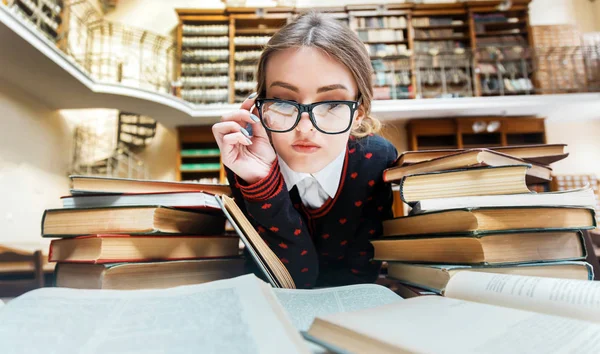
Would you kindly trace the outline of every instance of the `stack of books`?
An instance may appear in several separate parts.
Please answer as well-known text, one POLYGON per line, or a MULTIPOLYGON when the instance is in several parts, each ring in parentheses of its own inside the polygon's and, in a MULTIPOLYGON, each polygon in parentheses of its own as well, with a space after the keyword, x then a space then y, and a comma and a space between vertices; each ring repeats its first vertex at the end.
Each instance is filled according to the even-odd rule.
POLYGON ((385 221, 383 235, 380 239, 372 241, 375 249, 375 260, 388 261, 388 276, 409 285, 442 294, 450 278, 463 270, 534 276, 579 279, 593 279, 592 266, 582 261, 587 255, 581 230, 592 229, 597 225, 594 216, 595 197, 591 187, 559 192, 533 193, 528 184, 546 182, 552 178, 548 164, 565 158, 564 145, 541 145, 528 147, 517 147, 491 150, 485 149, 406 152, 398 159, 397 164, 384 172, 384 181, 399 183, 402 201, 412 207, 409 215, 385 221))
POLYGON ((240 255, 240 238, 235 234, 228 234, 225 230, 225 218, 215 195, 230 193, 228 185, 218 185, 72 176, 72 195, 62 198, 63 208, 46 210, 42 222, 42 237, 55 238, 50 244, 49 261, 58 263, 56 269, 56 285, 60 287, 102 289, 130 289, 161 288, 200 283, 237 276, 244 274, 244 263, 240 255))

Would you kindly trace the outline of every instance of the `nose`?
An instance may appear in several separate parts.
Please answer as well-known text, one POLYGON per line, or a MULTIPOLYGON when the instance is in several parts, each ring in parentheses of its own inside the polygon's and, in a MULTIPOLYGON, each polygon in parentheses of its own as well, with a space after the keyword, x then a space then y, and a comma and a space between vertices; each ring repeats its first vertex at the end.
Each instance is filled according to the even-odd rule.
POLYGON ((296 128, 299 132, 303 133, 307 133, 313 130, 313 125, 307 112, 303 112, 296 128))

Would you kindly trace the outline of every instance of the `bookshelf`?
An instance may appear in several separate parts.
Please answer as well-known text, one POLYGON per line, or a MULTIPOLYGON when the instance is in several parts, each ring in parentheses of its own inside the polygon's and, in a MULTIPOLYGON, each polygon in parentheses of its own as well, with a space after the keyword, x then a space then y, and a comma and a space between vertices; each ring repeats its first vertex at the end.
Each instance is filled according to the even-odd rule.
POLYGON ((487 117, 472 117, 429 119, 418 119, 410 120, 407 125, 407 136, 410 150, 462 149, 494 147, 519 145, 546 144, 544 118, 528 117, 499 117, 489 116, 487 117))
POLYGON ((477 96, 488 96, 526 94, 534 94, 533 79, 533 65, 529 48, 532 44, 529 22, 528 7, 529 1, 514 1, 510 9, 506 11, 499 11, 496 2, 485 3, 473 1, 466 2, 469 10, 470 37, 475 53, 474 63, 475 67, 475 90, 477 96))
POLYGON ((416 5, 412 13, 412 19, 411 23, 413 36, 412 40, 415 56, 415 83, 419 98, 462 97, 468 97, 473 96, 472 83, 472 63, 470 51, 467 49, 471 47, 469 32, 467 9, 461 4, 446 4, 442 6, 438 4, 416 5))
MULTIPOLYGON (((372 58, 374 90, 374 98, 378 100, 420 98, 437 98, 536 94, 532 55, 529 48, 533 45, 528 13, 529 0, 513 0, 509 11, 498 10, 503 1, 491 0, 487 1, 464 1, 456 3, 422 4, 349 5, 344 7, 323 7, 318 10, 348 25, 364 43, 372 58)), ((292 19, 310 9, 275 7, 271 8, 227 8, 223 10, 179 10, 178 44, 181 56, 180 75, 180 87, 175 90, 179 96, 193 103, 240 103, 256 86, 255 67, 262 48, 273 34, 292 19), (223 30, 212 34, 189 34, 189 26, 204 26, 220 25, 223 30), (224 37, 210 39, 215 48, 199 47, 209 37, 224 37)))
POLYGON ((230 8, 230 23, 233 42, 230 48, 231 55, 229 64, 232 69, 230 76, 230 82, 229 103, 241 103, 247 98, 249 94, 256 90, 257 83, 256 76, 256 70, 259 58, 264 47, 274 33, 290 21, 293 9, 289 8, 280 8, 270 9, 267 11, 255 8, 230 8))
POLYGON ((4 2, 14 14, 31 25, 37 27, 44 36, 54 42, 58 42, 61 33, 63 22, 63 15, 64 5, 63 0, 5 0, 4 2))
POLYGON ((211 127, 203 126, 182 126, 178 128, 178 138, 177 175, 178 181, 192 181, 204 183, 226 183, 226 179, 224 169, 220 159, 220 152, 211 130, 211 127))
POLYGON ((225 16, 223 11, 215 10, 178 10, 179 19, 180 23, 177 30, 178 42, 178 55, 180 59, 178 68, 179 86, 176 90, 176 94, 187 101, 200 104, 212 104, 226 102, 229 96, 229 87, 230 83, 229 76, 230 69, 229 64, 230 51, 229 18, 225 16))
POLYGON ((363 42, 371 58, 371 62, 373 67, 374 99, 380 100, 412 98, 414 91, 412 76, 412 65, 409 41, 409 27, 410 17, 408 5, 388 5, 384 11, 380 6, 348 6, 348 22, 349 26, 363 42))

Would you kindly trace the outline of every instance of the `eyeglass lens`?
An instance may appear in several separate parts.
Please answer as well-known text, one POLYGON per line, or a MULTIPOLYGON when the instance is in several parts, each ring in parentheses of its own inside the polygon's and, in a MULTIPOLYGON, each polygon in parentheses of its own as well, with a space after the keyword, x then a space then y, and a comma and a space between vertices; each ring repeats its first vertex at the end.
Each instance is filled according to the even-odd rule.
MULTIPOLYGON (((328 133, 335 133, 343 131, 349 126, 351 118, 351 110, 349 106, 345 104, 324 102, 313 107, 312 111, 317 128, 328 133)), ((262 117, 265 124, 269 129, 276 131, 285 131, 291 129, 296 122, 298 115, 298 109, 295 105, 285 102, 265 102, 262 106, 262 117)))

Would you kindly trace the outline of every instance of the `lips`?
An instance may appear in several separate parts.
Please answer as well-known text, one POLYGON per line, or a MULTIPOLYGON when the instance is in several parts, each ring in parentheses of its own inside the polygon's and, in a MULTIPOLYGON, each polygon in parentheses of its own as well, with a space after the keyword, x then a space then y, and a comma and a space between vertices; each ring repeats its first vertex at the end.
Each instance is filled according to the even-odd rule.
POLYGON ((304 141, 297 141, 292 144, 292 146, 295 146, 307 148, 319 148, 320 146, 312 142, 303 140, 304 141))
POLYGON ((304 140, 300 140, 302 141, 297 141, 292 144, 292 149, 300 153, 313 153, 320 149, 320 146, 312 142, 304 140))

